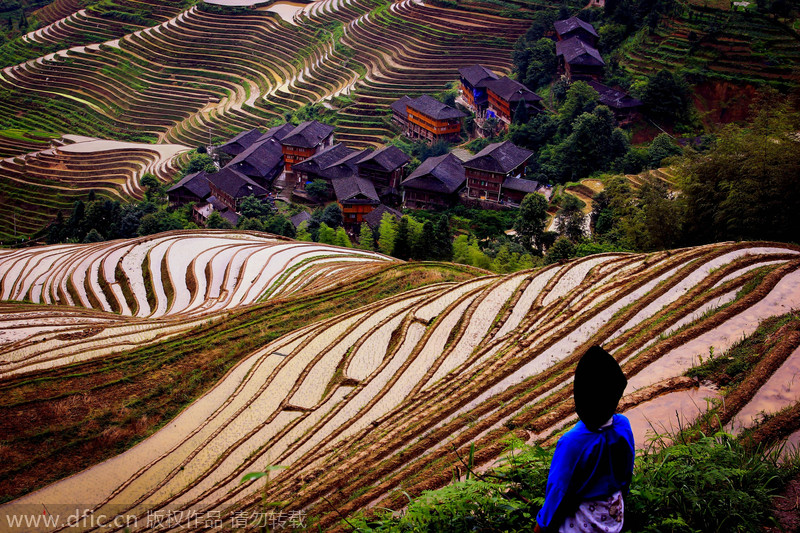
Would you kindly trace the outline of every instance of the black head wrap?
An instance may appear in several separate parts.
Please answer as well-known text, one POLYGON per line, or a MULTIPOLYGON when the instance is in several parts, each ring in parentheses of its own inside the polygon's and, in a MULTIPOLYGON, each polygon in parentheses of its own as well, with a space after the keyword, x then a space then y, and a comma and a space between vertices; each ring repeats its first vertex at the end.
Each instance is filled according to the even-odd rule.
POLYGON ((590 430, 597 430, 613 416, 627 384, 627 380, 616 360, 600 346, 593 346, 583 355, 576 368, 574 380, 574 398, 576 411, 579 417, 590 430))

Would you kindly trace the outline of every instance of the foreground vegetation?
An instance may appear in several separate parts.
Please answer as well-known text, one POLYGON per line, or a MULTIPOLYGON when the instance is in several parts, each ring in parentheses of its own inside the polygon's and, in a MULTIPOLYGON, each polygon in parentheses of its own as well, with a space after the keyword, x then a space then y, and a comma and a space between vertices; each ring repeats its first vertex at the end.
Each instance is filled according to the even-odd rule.
MULTIPOLYGON (((767 525, 777 525, 772 513, 773 499, 786 484, 800 472, 800 456, 795 451, 781 461, 780 450, 747 446, 724 432, 711 435, 686 433, 681 435, 677 442, 662 448, 651 447, 637 457, 631 491, 625 502, 625 526, 627 531, 646 532, 701 533, 716 531, 760 532, 767 525)), ((439 490, 428 492, 410 502, 406 510, 398 514, 378 511, 368 518, 362 515, 348 520, 348 524, 362 531, 389 532, 417 531, 436 532, 500 531, 509 532, 531 531, 537 514, 542 505, 552 450, 512 442, 503 465, 490 473, 481 475, 472 471, 464 457, 465 478, 439 490)))

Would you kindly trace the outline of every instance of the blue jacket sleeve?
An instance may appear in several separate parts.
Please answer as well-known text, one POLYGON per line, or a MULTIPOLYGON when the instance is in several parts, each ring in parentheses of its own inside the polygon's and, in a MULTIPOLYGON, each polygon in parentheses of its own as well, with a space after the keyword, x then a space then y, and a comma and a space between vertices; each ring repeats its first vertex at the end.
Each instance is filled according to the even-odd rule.
POLYGON ((540 528, 549 528, 558 508, 567 494, 574 469, 580 454, 580 448, 576 446, 569 431, 558 440, 550 468, 546 489, 544 505, 538 514, 536 519, 540 528))

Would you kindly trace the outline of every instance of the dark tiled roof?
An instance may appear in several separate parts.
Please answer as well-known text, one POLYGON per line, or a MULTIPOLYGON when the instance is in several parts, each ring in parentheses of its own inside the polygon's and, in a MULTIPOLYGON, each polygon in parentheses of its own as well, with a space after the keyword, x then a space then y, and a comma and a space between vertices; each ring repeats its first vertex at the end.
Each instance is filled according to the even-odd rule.
POLYGON ((407 104, 413 100, 409 96, 405 95, 399 99, 391 104, 390 106, 394 112, 407 119, 407 104))
POLYGON ((369 163, 375 163, 387 172, 391 172, 401 167, 412 159, 401 150, 394 146, 387 146, 374 151, 359 161, 358 165, 369 163))
POLYGON ((556 54, 564 56, 566 62, 572 65, 601 66, 606 65, 598 50, 577 37, 570 38, 556 43, 556 54))
POLYGON ((564 35, 578 29, 582 29, 595 37, 599 36, 592 25, 576 17, 572 17, 567 19, 554 22, 555 31, 560 35, 564 35))
POLYGON ((502 185, 503 188, 529 193, 536 192, 541 185, 536 181, 519 178, 510 177, 505 179, 502 185))
POLYGON ((305 172, 316 173, 329 167, 355 151, 342 143, 338 143, 323 151, 319 152, 308 158, 292 166, 292 169, 298 172, 305 172))
POLYGON ((408 102, 409 107, 431 118, 438 120, 443 120, 461 118, 467 115, 458 110, 443 103, 428 95, 423 95, 408 102))
POLYGON ((380 204, 368 214, 364 215, 363 219, 372 229, 379 227, 382 218, 384 213, 388 213, 395 217, 398 221, 402 217, 402 213, 383 204, 380 204))
POLYGON ((248 176, 261 177, 265 177, 271 174, 280 166, 284 163, 283 159, 282 148, 279 142, 273 138, 267 138, 256 143, 237 156, 226 165, 226 168, 232 168, 248 176))
POLYGON ((236 227, 240 218, 240 217, 237 213, 229 209, 226 209, 220 212, 221 217, 226 220, 236 227))
POLYGON ((227 209, 227 206, 215 196, 211 195, 207 200, 209 204, 214 208, 212 209, 220 212, 227 209))
POLYGON ((292 146, 304 148, 313 148, 317 146, 334 131, 334 127, 317 121, 306 121, 297 126, 281 140, 282 144, 292 146))
POLYGON ((507 102, 516 102, 523 99, 527 102, 537 102, 542 100, 541 97, 520 83, 505 76, 504 77, 491 81, 486 84, 488 89, 507 102))
POLYGON ((641 101, 631 96, 624 92, 607 86, 593 80, 590 80, 586 82, 599 93, 599 103, 607 106, 613 109, 621 109, 638 107, 642 105, 641 101))
POLYGON ((243 131, 223 144, 217 147, 217 151, 235 156, 241 153, 259 139, 262 135, 261 131, 256 128, 248 131, 243 131))
POLYGON ((518 147, 510 141, 506 141, 501 143, 494 143, 487 146, 473 157, 463 163, 464 167, 495 173, 500 173, 504 174, 516 168, 530 158, 533 154, 532 152, 518 147))
POLYGON ((352 175, 351 176, 332 180, 332 184, 334 189, 337 200, 341 203, 351 203, 378 204, 380 201, 373 184, 368 180, 352 175))
POLYGON ((181 188, 183 188, 190 192, 199 198, 204 199, 210 195, 210 189, 208 183, 207 174, 203 171, 199 172, 193 173, 186 176, 177 183, 168 189, 168 192, 172 192, 181 188))
POLYGON ((301 211, 290 218, 290 220, 296 229, 302 223, 311 219, 311 214, 306 211, 301 211))
POLYGON ((489 80, 494 80, 499 77, 491 70, 481 65, 477 64, 471 66, 460 68, 459 71, 460 76, 466 80, 471 86, 476 88, 484 85, 489 80))
POLYGON ((428 158, 407 178, 402 182, 402 186, 448 194, 456 192, 464 185, 466 179, 464 168, 460 159, 451 153, 440 156, 428 158))
POLYGON ((208 175, 208 180, 221 190, 234 198, 243 198, 252 195, 257 197, 266 195, 268 192, 243 174, 229 167, 226 167, 218 172, 208 175))
POLYGON ((294 125, 287 123, 282 124, 284 125, 276 126, 270 129, 264 134, 260 140, 273 137, 278 140, 282 140, 291 132, 295 129, 294 125))

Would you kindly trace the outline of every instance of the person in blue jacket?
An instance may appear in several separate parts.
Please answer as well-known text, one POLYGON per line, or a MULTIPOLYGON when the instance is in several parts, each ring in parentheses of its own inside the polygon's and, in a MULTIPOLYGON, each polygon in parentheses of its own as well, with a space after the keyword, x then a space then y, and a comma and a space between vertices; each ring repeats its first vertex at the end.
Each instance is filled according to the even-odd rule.
POLYGON ((574 378, 574 400, 579 422, 557 442, 548 478, 544 505, 537 516, 536 532, 598 532, 619 533, 623 528, 624 498, 628 492, 632 477, 635 451, 632 431, 628 418, 615 412, 628 382, 619 365, 611 355, 599 346, 593 346, 586 352, 577 365, 574 378))

